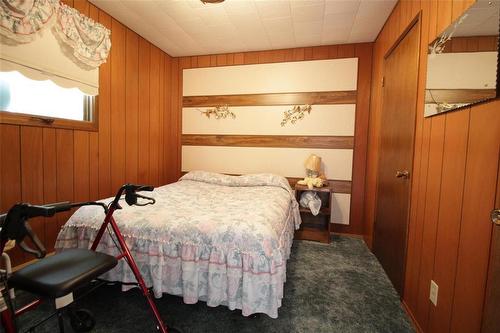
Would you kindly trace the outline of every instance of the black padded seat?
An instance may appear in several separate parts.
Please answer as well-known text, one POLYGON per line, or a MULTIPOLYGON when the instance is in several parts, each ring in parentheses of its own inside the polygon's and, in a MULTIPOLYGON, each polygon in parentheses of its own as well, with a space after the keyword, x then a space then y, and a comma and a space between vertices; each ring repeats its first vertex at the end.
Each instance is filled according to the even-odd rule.
POLYGON ((17 271, 10 276, 8 282, 11 287, 30 292, 43 297, 54 298, 61 297, 73 291, 77 288, 86 284, 117 265, 117 259, 109 255, 85 249, 70 249, 38 261, 37 262, 17 271))

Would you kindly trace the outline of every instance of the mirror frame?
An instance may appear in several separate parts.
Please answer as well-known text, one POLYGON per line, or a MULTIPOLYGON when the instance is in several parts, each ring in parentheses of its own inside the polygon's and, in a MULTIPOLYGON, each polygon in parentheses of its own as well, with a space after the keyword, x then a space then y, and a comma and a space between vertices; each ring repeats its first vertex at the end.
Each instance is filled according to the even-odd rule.
MULTIPOLYGON (((439 112, 427 115, 425 113, 425 97, 424 100, 424 117, 431 117, 439 115, 444 113, 456 111, 483 103, 495 100, 500 98, 500 8, 499 11, 499 15, 497 43, 497 57, 496 80, 496 93, 494 97, 490 97, 483 99, 479 99, 470 103, 439 112)), ((472 5, 459 17, 455 20, 434 39, 428 44, 428 48, 427 57, 429 58, 430 53, 429 50, 430 48, 436 41, 440 39, 443 34, 447 32, 450 28, 460 23, 460 22, 467 14, 469 10, 473 8, 478 3, 477 1, 472 5)), ((427 95, 427 79, 424 94, 424 96, 427 95)), ((427 64, 426 73, 426 78, 428 75, 428 62, 427 64)), ((498 2, 500 5, 500 1, 495 1, 498 2)))

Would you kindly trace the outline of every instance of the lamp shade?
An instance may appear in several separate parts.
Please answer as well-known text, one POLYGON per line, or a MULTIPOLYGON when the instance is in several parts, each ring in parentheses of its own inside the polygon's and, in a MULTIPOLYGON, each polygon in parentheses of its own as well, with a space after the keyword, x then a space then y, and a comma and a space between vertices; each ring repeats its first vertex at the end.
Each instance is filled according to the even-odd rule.
POLYGON ((320 173, 321 163, 321 157, 318 156, 314 154, 311 154, 306 160, 304 165, 306 169, 320 173))

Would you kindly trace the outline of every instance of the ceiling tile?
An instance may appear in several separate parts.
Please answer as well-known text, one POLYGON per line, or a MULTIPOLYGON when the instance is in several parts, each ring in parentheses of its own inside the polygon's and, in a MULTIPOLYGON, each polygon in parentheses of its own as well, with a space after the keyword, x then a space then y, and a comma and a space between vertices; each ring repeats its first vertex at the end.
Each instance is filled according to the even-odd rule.
MULTIPOLYGON (((308 21, 322 19, 324 15, 324 4, 323 2, 315 4, 313 1, 312 3, 307 5, 299 6, 292 7, 292 14, 294 21, 308 21)), ((291 2, 294 3, 296 2, 291 2)))
POLYGON ((295 38, 296 44, 297 42, 297 47, 312 46, 322 45, 321 44, 321 35, 319 34, 309 34, 307 35, 296 35, 295 38))
POLYGON ((322 44, 325 45, 334 45, 349 44, 350 42, 348 38, 331 38, 331 39, 324 41, 322 39, 322 44))
POLYGON ((261 25, 261 21, 259 16, 257 12, 253 13, 255 14, 240 14, 242 13, 234 14, 229 14, 228 16, 231 23, 236 26, 243 25, 255 26, 259 26, 261 25))
POLYGON ((255 44, 256 41, 260 41, 268 47, 269 43, 269 39, 267 33, 264 31, 239 30, 238 30, 238 35, 243 43, 245 44, 250 43, 255 44))
POLYGON ((386 0, 381 0, 377 1, 361 1, 358 11, 357 16, 373 16, 375 15, 381 17, 388 16, 394 7, 395 3, 394 1, 386 0))
POLYGON ((204 4, 197 0, 89 0, 94 4, 172 56, 180 56, 261 50, 335 44, 353 42, 369 42, 374 40, 394 6, 398 0, 228 0, 219 4, 204 4))
POLYGON ((175 2, 187 4, 190 8, 197 9, 205 6, 207 5, 198 0, 171 0, 169 1, 160 1, 163 2, 175 2))
POLYGON ((291 17, 289 16, 287 17, 271 19, 266 19, 262 20, 262 22, 265 28, 269 33, 274 32, 278 32, 289 31, 293 30, 293 26, 291 17))
POLYGON ((295 35, 319 34, 321 34, 323 27, 323 21, 300 21, 298 22, 294 22, 293 25, 295 33, 295 35))
POLYGON ((192 35, 197 34, 206 30, 202 20, 196 17, 189 21, 182 21, 182 23, 178 22, 178 26, 188 34, 192 35))
POLYGON ((224 7, 224 8, 228 14, 229 15, 235 15, 233 14, 242 15, 257 15, 258 13, 257 8, 254 2, 255 1, 228 1, 223 3, 224 7))
POLYGON ((343 14, 326 14, 325 17, 324 21, 324 25, 323 25, 325 29, 337 28, 341 28, 348 27, 349 29, 353 26, 355 19, 356 18, 355 13, 345 13, 343 14))
POLYGON ((348 13, 357 12, 358 9, 360 4, 360 1, 354 0, 344 1, 326 0, 325 3, 325 14, 333 14, 348 13))
POLYGON ((349 28, 337 28, 337 29, 330 31, 327 33, 323 32, 322 37, 322 43, 325 44, 332 44, 332 41, 343 40, 343 41, 347 41, 348 40, 350 35, 351 35, 351 29, 349 28))
MULTIPOLYGON (((189 20, 193 18, 192 15, 193 8, 185 1, 158 1, 155 2, 162 12, 170 16, 177 21, 189 20)), ((133 1, 122 1, 125 2, 135 2, 133 1)))
POLYGON ((228 24, 230 23, 229 18, 226 12, 223 7, 211 7, 209 8, 203 8, 192 10, 193 14, 199 16, 203 21, 207 25, 217 25, 228 24))
POLYGON ((286 17, 291 15, 290 10, 290 4, 286 1, 265 1, 256 1, 255 3, 258 10, 259 14, 262 19, 271 18, 275 18, 286 17))
POLYGON ((324 5, 325 4, 325 0, 292 0, 288 2, 290 2, 290 5, 292 9, 310 6, 324 5))
POLYGON ((254 34, 259 35, 259 34, 264 35, 266 35, 266 31, 263 25, 258 25, 245 23, 241 23, 235 26, 235 30, 239 33, 244 37, 243 35, 250 35, 254 34))
POLYGON ((269 38, 270 41, 273 46, 276 45, 285 45, 283 44, 289 45, 295 43, 295 38, 293 34, 294 33, 288 32, 290 33, 276 33, 268 34, 269 38))

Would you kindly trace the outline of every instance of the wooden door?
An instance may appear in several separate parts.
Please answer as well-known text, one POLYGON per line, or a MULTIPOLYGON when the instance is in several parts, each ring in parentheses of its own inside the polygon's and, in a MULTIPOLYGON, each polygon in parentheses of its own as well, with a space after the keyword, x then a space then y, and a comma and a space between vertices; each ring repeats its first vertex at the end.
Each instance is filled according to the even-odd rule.
POLYGON ((397 291, 402 295, 407 235, 411 170, 413 158, 419 60, 420 30, 420 25, 418 21, 407 30, 385 58, 384 69, 382 120, 379 148, 379 160, 377 184, 377 204, 374 234, 373 250, 389 277, 397 291))
POLYGON ((490 250, 490 258, 487 284, 483 314, 482 329, 482 333, 487 333, 500 332, 500 216, 495 220, 494 214, 495 216, 500 208, 500 159, 499 164, 497 180, 497 190, 494 210, 498 211, 496 212, 492 212, 492 219, 493 227, 492 240, 490 250))

